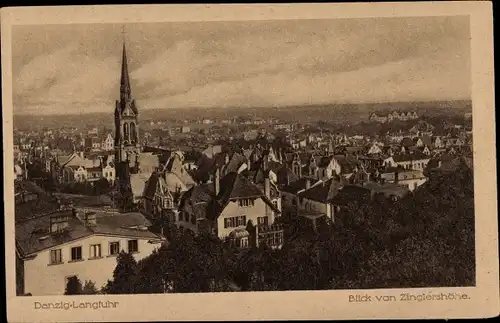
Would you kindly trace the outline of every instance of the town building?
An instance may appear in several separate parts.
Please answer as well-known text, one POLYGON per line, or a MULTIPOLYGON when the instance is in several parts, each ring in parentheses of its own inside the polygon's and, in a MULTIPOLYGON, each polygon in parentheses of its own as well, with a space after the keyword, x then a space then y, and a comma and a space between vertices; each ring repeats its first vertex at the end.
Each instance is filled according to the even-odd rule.
POLYGON ((372 122, 376 122, 383 123, 392 122, 397 120, 399 121, 403 121, 414 120, 419 118, 416 112, 414 111, 405 113, 403 112, 400 113, 396 111, 392 112, 384 115, 375 113, 372 113, 369 117, 369 121, 372 122))
POLYGON ((418 170, 422 171, 425 169, 431 158, 431 157, 421 152, 413 151, 408 152, 410 153, 397 154, 393 156, 386 158, 383 162, 386 167, 401 167, 408 170, 418 170))
POLYGON ((216 168, 213 182, 193 187, 182 198, 180 205, 177 225, 183 229, 196 234, 201 231, 211 232, 222 240, 241 248, 246 248, 252 246, 258 246, 264 243, 269 243, 271 248, 280 248, 283 243, 283 227, 276 221, 281 213, 270 197, 271 192, 269 179, 266 179, 264 192, 244 176, 235 172, 229 173, 220 179, 220 170, 216 168))
POLYGON ((68 278, 76 276, 81 282, 91 281, 99 288, 103 287, 112 276, 116 265, 116 256, 122 251, 131 253, 135 259, 139 260, 149 255, 156 249, 160 247, 164 239, 148 230, 149 222, 141 213, 115 214, 97 213, 93 212, 83 213, 76 209, 70 210, 61 210, 54 213, 40 216, 16 223, 16 233, 17 279, 18 295, 29 294, 35 296, 44 295, 60 295, 64 294, 68 278))

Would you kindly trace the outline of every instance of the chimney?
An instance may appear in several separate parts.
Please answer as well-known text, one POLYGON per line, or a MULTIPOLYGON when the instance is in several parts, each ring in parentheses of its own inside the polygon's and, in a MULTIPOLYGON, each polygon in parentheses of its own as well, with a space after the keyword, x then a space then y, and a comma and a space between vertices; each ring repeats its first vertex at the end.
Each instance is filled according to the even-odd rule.
POLYGON ((220 171, 218 166, 215 171, 214 181, 214 185, 215 195, 218 195, 220 191, 220 171))
POLYGON ((248 158, 244 158, 246 159, 247 167, 248 170, 252 170, 252 162, 250 157, 248 158))
POLYGON ((57 199, 56 198, 58 206, 58 210, 62 210, 63 208, 63 204, 60 198, 58 196, 57 199))
POLYGON ((263 163, 262 168, 263 166, 263 171, 266 172, 269 170, 269 152, 267 151, 265 151, 263 155, 263 163))
POLYGON ((396 171, 394 177, 394 182, 397 183, 399 182, 399 171, 396 171))
POLYGON ((50 225, 49 232, 52 233, 59 233, 69 228, 69 220, 68 216, 64 215, 56 215, 50 217, 50 225))
POLYGON ((309 189, 311 184, 311 180, 308 178, 306 178, 306 189, 309 189))
POLYGON ((89 213, 85 213, 84 218, 84 222, 86 227, 90 227, 98 225, 97 224, 96 214, 95 212, 91 212, 89 213))
POLYGON ((442 164, 442 161, 439 160, 438 163, 438 168, 441 168, 442 164))
POLYGON ((139 172, 140 166, 139 158, 139 154, 136 154, 135 157, 135 166, 136 172, 139 172))
POLYGON ((84 158, 84 153, 85 152, 81 151, 80 150, 79 155, 81 158, 84 158))
POLYGON ((269 173, 267 172, 265 173, 264 184, 264 188, 265 194, 267 198, 270 198, 270 182, 269 173))

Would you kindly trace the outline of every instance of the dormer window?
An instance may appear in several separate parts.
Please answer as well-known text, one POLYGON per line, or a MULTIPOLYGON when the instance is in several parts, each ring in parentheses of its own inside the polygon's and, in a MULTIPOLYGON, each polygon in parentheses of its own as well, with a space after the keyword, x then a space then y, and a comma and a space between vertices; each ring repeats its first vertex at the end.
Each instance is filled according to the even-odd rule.
POLYGON ((252 199, 241 199, 237 201, 239 202, 238 203, 240 207, 253 207, 254 205, 254 200, 252 199))

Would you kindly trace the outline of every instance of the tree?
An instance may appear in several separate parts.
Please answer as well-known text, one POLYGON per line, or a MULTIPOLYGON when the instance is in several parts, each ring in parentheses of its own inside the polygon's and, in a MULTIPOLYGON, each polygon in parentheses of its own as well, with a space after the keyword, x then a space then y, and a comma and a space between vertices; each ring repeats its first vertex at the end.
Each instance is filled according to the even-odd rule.
POLYGON ((170 257, 175 265, 171 274, 173 278, 175 292, 209 292, 218 289, 225 279, 225 270, 223 260, 223 250, 222 241, 212 235, 203 233, 196 237, 194 237, 188 233, 183 233, 180 238, 171 242, 168 248, 168 257, 170 257))
POLYGON ((113 275, 113 280, 109 281, 105 289, 104 289, 106 293, 113 294, 133 294, 135 289, 134 284, 138 270, 137 262, 136 261, 132 254, 121 251, 117 257, 117 264, 114 270, 113 275))
POLYGON ((82 294, 89 295, 98 294, 98 291, 96 287, 95 288, 95 283, 91 281, 86 281, 83 287, 82 294))
POLYGON ((106 194, 110 191, 111 187, 107 179, 103 178, 100 179, 94 183, 94 194, 97 195, 106 194))
POLYGON ((336 213, 335 222, 318 221, 317 230, 313 230, 304 223, 290 219, 284 222, 286 233, 285 244, 281 250, 272 250, 264 246, 241 250, 225 244, 215 236, 202 232, 197 236, 173 231, 168 245, 163 246, 137 264, 131 255, 123 253, 119 255, 113 278, 104 289, 106 293, 175 293, 228 291, 234 282, 243 291, 343 289, 382 288, 402 288, 432 286, 471 286, 475 284, 474 198, 473 173, 468 167, 460 167, 455 173, 441 174, 426 183, 413 193, 399 200, 362 198, 361 194, 345 192, 348 202, 336 213))
POLYGON ((331 259, 337 259, 338 263, 331 268, 335 274, 332 278, 331 288, 400 288, 434 286, 470 286, 474 284, 475 271, 473 185, 472 172, 465 167, 453 173, 444 174, 428 182, 412 194, 397 202, 371 202, 354 205, 336 215, 342 220, 337 222, 337 232, 331 244, 332 254, 331 259))
POLYGON ((138 273, 137 278, 135 281, 135 291, 140 294, 163 293, 173 292, 173 284, 174 276, 171 274, 174 272, 175 264, 168 254, 168 248, 164 245, 157 250, 156 250, 149 256, 138 262, 138 273))
POLYGON ((77 276, 72 276, 67 279, 66 289, 65 290, 65 295, 78 295, 82 294, 82 286, 81 282, 77 276))

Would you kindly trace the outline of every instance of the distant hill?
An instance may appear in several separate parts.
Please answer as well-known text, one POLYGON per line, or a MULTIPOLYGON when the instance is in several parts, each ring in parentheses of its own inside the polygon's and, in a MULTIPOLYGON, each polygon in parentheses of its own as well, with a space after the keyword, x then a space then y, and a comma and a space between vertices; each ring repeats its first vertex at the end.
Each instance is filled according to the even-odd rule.
MULTIPOLYGON (((353 104, 334 104, 278 107, 262 107, 246 108, 242 107, 226 108, 193 108, 189 109, 183 108, 172 108, 140 110, 140 120, 144 122, 151 120, 165 120, 178 121, 211 118, 231 118, 244 116, 251 117, 257 117, 265 119, 278 118, 287 122, 316 122, 321 120, 337 123, 365 121, 372 112, 385 113, 392 111, 415 111, 420 115, 430 116, 447 114, 452 115, 463 115, 463 113, 472 111, 472 103, 469 99, 459 101, 442 101, 408 102, 369 103, 353 104)), ((14 127, 22 128, 43 127, 55 128, 62 125, 74 127, 85 127, 89 125, 100 127, 113 127, 113 115, 109 113, 90 113, 81 115, 76 114, 44 116, 24 115, 14 115, 14 127)))

